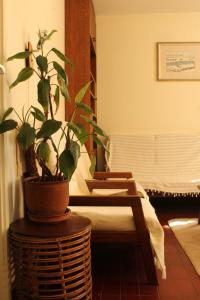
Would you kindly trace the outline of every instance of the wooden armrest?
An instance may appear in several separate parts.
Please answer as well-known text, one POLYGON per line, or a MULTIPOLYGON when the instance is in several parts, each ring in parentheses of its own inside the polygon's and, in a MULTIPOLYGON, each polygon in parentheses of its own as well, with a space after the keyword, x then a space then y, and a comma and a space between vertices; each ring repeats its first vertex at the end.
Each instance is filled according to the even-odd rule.
POLYGON ((94 175, 94 179, 99 179, 114 178, 124 178, 128 179, 133 177, 132 174, 132 172, 95 172, 94 175))
POLYGON ((82 195, 80 196, 70 195, 70 203, 69 201, 70 206, 120 206, 131 207, 140 206, 141 208, 141 201, 139 196, 135 195, 129 195, 119 196, 115 195, 111 196, 89 195, 82 195))
POLYGON ((107 180, 86 180, 86 181, 89 191, 91 191, 94 189, 127 189, 129 195, 136 195, 137 193, 135 182, 134 180, 107 180))

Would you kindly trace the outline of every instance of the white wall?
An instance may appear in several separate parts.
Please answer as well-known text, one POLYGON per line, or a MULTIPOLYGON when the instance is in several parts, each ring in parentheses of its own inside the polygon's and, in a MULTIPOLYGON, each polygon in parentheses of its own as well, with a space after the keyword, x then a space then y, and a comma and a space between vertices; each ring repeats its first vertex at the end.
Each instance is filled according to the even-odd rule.
POLYGON ((173 41, 200 41, 200 13, 190 13, 186 14, 145 14, 117 16, 101 16, 97 17, 97 55, 98 59, 97 63, 98 79, 98 120, 108 133, 134 134, 147 133, 195 133, 200 131, 200 82, 182 81, 171 81, 169 82, 156 80, 156 42, 173 41))
MULTIPOLYGON (((64 0, 37 0, 33 1, 29 0, 0 0, 0 5, 3 1, 3 32, 4 36, 3 41, 3 60, 0 62, 5 64, 6 68, 6 76, 4 76, 3 93, 3 98, 0 102, 0 108, 5 110, 9 106, 14 106, 19 113, 22 106, 36 102, 36 88, 34 80, 20 84, 9 93, 8 85, 16 79, 17 75, 24 65, 24 61, 15 61, 6 63, 6 59, 17 52, 24 51, 26 42, 31 41, 32 45, 35 45, 37 38, 37 33, 39 29, 45 29, 49 30, 56 29, 59 31, 52 37, 52 41, 48 43, 50 47, 54 46, 64 52, 64 0)), ((0 236, 2 248, 0 250, 0 256, 4 258, 4 262, 7 262, 6 251, 6 237, 9 224, 16 218, 23 215, 23 202, 20 182, 21 178, 21 166, 16 154, 15 138, 13 134, 7 133, 4 137, 0 136, 0 176, 1 195, 0 198, 0 216, 1 224, 0 231, 0 236)), ((0 274, 4 275, 3 280, 0 279, 1 300, 8 300, 8 284, 4 269, 5 268, 0 259, 0 274)), ((58 114, 58 119, 64 119, 64 100, 58 114)), ((0 26, 0 42, 2 37, 0 26)), ((0 20, 2 20, 1 15, 0 20)))

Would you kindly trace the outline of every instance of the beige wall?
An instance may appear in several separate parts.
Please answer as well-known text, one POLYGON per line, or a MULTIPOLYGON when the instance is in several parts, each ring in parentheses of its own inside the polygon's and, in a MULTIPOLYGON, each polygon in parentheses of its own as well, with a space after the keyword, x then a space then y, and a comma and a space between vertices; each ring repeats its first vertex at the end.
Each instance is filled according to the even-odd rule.
MULTIPOLYGON (((0 299, 5 300, 9 299, 9 286, 8 279, 7 256, 7 252, 6 229, 6 221, 3 217, 5 213, 5 209, 6 205, 4 201, 4 195, 5 197, 4 188, 4 174, 3 170, 4 162, 4 154, 3 156, 4 150, 3 148, 4 140, 2 136, 0 136, 0 299)), ((0 0, 0 64, 2 64, 3 60, 3 2, 4 1, 0 0)), ((0 118, 2 113, 3 91, 2 87, 3 83, 3 77, 4 76, 0 75, 0 118)))
POLYGON ((160 82, 156 80, 156 42, 173 41, 200 41, 200 13, 192 13, 188 14, 161 14, 114 16, 103 16, 97 17, 97 32, 98 80, 98 119, 100 123, 106 129, 108 133, 134 134, 147 133, 182 133, 199 132, 200 128, 200 82, 191 82, 187 81, 177 82, 160 82))
MULTIPOLYGON (((53 41, 49 43, 49 47, 54 46, 62 51, 64 50, 64 0, 33 0, 0 0, 0 8, 3 1, 3 32, 4 36, 3 41, 3 60, 0 60, 6 67, 6 74, 3 81, 3 96, 0 100, 0 109, 5 109, 9 106, 14 106, 20 112, 22 106, 36 102, 36 89, 34 81, 25 82, 20 84, 9 93, 8 85, 16 79, 18 73, 24 66, 24 61, 15 61, 6 63, 6 59, 17 52, 24 51, 25 43, 30 40, 34 46, 37 39, 37 33, 39 29, 45 29, 49 30, 56 29, 59 31, 54 36, 53 41)), ((0 277, 1 300, 8 300, 9 296, 8 281, 6 275, 6 264, 7 260, 6 253, 6 244, 7 230, 10 222, 23 214, 23 204, 21 188, 21 169, 19 161, 17 159, 14 135, 7 133, 4 137, 0 137, 0 185, 1 189, 0 198, 0 274, 3 275, 3 279, 0 277)), ((58 118, 64 118, 64 100, 58 114, 58 118)), ((0 25, 0 43, 2 38, 1 23, 0 25)), ((0 53, 1 55, 2 42, 0 45, 0 53)), ((0 15, 0 21, 2 20, 0 15)))
MULTIPOLYGON (((63 51, 64 49, 64 0, 44 0, 40 1, 38 0, 34 1, 28 0, 6 0, 5 3, 5 41, 4 50, 5 48, 4 57, 5 59, 17 52, 24 50, 26 41, 31 41, 33 47, 37 42, 37 33, 39 29, 46 29, 48 30, 57 29, 58 31, 48 43, 48 48, 53 46, 63 51)), ((19 112, 21 106, 26 102, 31 103, 36 101, 36 90, 34 80, 29 81, 19 85, 8 94, 9 102, 18 107, 19 112)), ((19 71, 24 65, 24 61, 18 60, 19 61, 10 62, 6 64, 7 74, 7 83, 9 84, 15 80, 19 71)), ((60 111, 60 116, 64 116, 63 108, 60 111)))
MULTIPOLYGON (((27 0, 20 0, 16 1, 10 0, 6 0, 4 3, 4 58, 6 69, 6 73, 4 85, 4 107, 13 106, 21 114, 21 109, 25 104, 25 108, 31 104, 35 104, 37 99, 37 88, 36 86, 37 82, 36 77, 20 84, 10 91, 9 92, 8 85, 11 84, 16 78, 18 73, 24 66, 24 60, 17 60, 6 63, 6 59, 17 52, 25 50, 25 44, 30 40, 34 48, 36 47, 37 37, 37 33, 39 29, 45 29, 50 30, 55 29, 59 30, 54 35, 47 45, 48 49, 54 46, 62 51, 64 50, 64 0, 60 1, 52 0, 35 1, 27 0)), ((21 169, 19 163, 16 164, 16 152, 14 139, 14 135, 7 134, 6 147, 8 147, 6 152, 10 159, 7 169, 7 176, 12 178, 14 173, 15 175, 20 176, 21 169)), ((14 182, 12 180, 12 192, 10 191, 10 195, 12 199, 16 197, 16 187, 14 182)), ((64 118, 64 100, 58 114, 58 118, 64 118)))

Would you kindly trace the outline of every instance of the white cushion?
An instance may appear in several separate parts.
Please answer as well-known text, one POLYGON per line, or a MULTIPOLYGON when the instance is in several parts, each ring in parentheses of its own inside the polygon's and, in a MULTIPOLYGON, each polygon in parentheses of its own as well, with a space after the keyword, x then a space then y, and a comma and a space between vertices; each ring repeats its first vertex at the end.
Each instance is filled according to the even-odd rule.
POLYGON ((135 230, 135 226, 132 211, 130 207, 99 207, 91 206, 93 207, 87 206, 72 206, 70 208, 72 212, 82 216, 88 217, 91 220, 92 224, 92 229, 99 231, 103 230, 108 231, 119 231, 119 227, 121 231, 131 231, 135 230))

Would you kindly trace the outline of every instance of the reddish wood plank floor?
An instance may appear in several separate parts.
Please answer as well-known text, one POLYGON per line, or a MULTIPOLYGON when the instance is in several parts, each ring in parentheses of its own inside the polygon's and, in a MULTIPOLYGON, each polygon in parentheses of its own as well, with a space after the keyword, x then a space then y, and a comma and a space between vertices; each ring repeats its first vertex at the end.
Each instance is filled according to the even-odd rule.
POLYGON ((193 267, 168 226, 167 220, 178 217, 197 217, 200 207, 200 199, 171 199, 163 201, 161 202, 153 201, 159 219, 165 231, 165 252, 167 272, 167 279, 163 280, 158 272, 159 283, 158 287, 151 286, 147 285, 144 269, 139 250, 134 248, 122 247, 113 246, 111 247, 101 245, 93 249, 93 259, 92 263, 93 275, 93 300, 181 300, 200 300, 200 279, 193 267))

